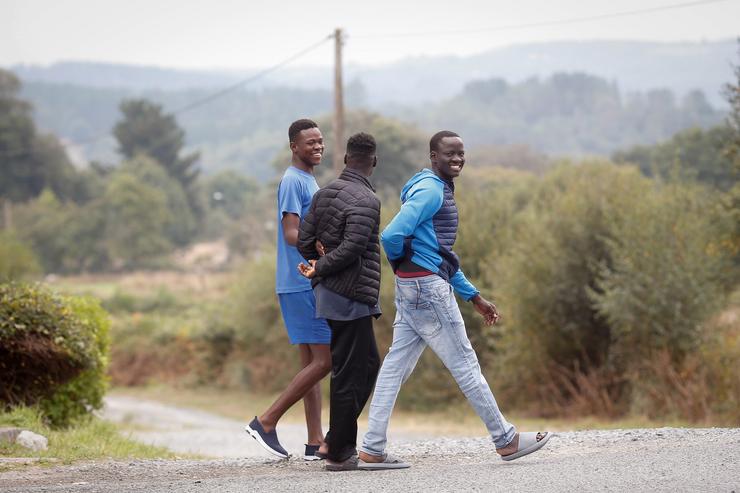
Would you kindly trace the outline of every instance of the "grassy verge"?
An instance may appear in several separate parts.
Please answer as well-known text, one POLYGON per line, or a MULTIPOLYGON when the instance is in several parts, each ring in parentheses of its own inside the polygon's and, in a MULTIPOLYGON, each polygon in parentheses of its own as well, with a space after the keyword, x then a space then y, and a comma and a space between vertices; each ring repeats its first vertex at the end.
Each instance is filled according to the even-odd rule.
MULTIPOLYGON (((48 450, 35 452, 18 445, 0 445, 0 457, 13 457, 38 458, 40 464, 70 463, 81 460, 112 459, 176 458, 175 454, 164 448, 140 444, 131 440, 114 425, 96 418, 83 420, 69 428, 61 430, 51 429, 44 424, 35 410, 31 408, 17 408, 8 412, 0 412, 0 427, 10 426, 26 429, 45 436, 48 440, 48 450)), ((0 471, 20 466, 0 463, 0 471)))
MULTIPOLYGON (((274 401, 275 395, 257 395, 239 391, 204 388, 193 389, 189 388, 182 389, 163 386, 151 386, 149 387, 118 388, 113 390, 112 394, 151 400, 177 406, 194 408, 247 422, 255 415, 264 411, 274 401)), ((485 427, 469 405, 464 402, 455 402, 444 410, 427 413, 412 412, 396 409, 393 414, 391 426, 394 430, 433 436, 483 436, 487 433, 485 427)), ((506 413, 508 419, 522 430, 533 430, 570 431, 594 429, 644 428, 663 427, 686 427, 697 426, 683 421, 675 420, 652 420, 645 417, 635 416, 614 420, 607 420, 595 417, 564 418, 554 419, 531 418, 513 413, 506 413)), ((282 421, 286 423, 300 424, 304 422, 303 405, 299 402, 287 412, 282 421)), ((328 402, 325 394, 323 410, 323 422, 328 423, 328 402)), ((368 405, 358 423, 362 427, 367 425, 368 405)))

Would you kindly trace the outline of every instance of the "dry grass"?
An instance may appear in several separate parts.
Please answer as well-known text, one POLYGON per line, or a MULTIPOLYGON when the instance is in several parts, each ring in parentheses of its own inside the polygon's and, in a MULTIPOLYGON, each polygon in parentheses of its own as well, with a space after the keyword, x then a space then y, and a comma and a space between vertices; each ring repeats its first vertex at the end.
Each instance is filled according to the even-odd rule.
POLYGON ((225 272, 191 272, 169 271, 139 271, 130 273, 110 274, 95 274, 60 277, 51 277, 46 280, 49 285, 62 292, 78 295, 90 295, 102 299, 110 298, 119 290, 135 293, 139 296, 151 296, 164 289, 176 295, 188 298, 197 296, 199 300, 208 301, 224 297, 232 282, 234 274, 225 272))

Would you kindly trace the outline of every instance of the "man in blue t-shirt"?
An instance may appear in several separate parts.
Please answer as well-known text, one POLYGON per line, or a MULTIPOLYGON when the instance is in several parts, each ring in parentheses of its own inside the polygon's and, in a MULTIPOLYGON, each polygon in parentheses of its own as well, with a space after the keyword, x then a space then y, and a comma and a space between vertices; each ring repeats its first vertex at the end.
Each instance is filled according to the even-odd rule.
POLYGON ((278 421, 287 410, 300 399, 304 399, 308 436, 304 459, 311 460, 322 458, 326 451, 321 422, 321 393, 319 383, 331 370, 331 355, 330 351, 331 331, 325 319, 316 318, 316 304, 310 281, 299 273, 297 266, 304 261, 296 247, 300 222, 308 211, 313 195, 319 188, 314 176, 314 167, 320 164, 324 149, 323 137, 316 123, 306 118, 292 123, 288 131, 293 164, 286 169, 277 191, 277 218, 279 223, 277 249, 276 291, 290 342, 299 346, 302 369, 267 411, 252 420, 246 427, 246 431, 271 453, 285 459, 289 455, 279 442, 275 429, 278 421))

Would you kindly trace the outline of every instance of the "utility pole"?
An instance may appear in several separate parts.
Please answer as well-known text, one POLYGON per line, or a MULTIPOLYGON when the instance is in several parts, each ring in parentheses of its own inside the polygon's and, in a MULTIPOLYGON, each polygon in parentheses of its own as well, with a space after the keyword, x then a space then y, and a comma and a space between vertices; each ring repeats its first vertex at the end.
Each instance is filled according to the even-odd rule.
POLYGON ((344 166, 343 160, 344 154, 344 110, 343 95, 342 72, 342 28, 337 28, 334 33, 335 45, 335 63, 334 86, 334 109, 333 130, 334 136, 333 159, 333 168, 336 176, 339 176, 344 166))

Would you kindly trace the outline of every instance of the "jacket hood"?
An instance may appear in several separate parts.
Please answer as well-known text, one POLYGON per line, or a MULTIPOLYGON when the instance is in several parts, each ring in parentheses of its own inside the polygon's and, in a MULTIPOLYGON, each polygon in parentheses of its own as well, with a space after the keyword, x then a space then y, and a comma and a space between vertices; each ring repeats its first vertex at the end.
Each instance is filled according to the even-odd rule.
POLYGON ((440 183, 444 184, 444 181, 436 175, 433 171, 428 168, 424 168, 424 169, 412 176, 409 180, 405 185, 402 190, 400 198, 402 202, 405 201, 406 196, 408 192, 412 187, 418 183, 423 180, 430 179, 438 181, 440 183))

